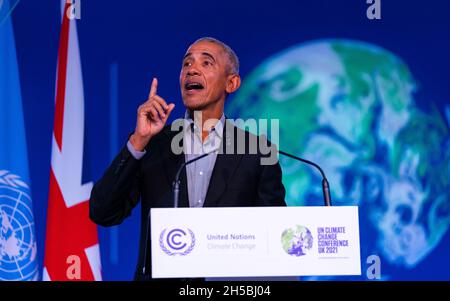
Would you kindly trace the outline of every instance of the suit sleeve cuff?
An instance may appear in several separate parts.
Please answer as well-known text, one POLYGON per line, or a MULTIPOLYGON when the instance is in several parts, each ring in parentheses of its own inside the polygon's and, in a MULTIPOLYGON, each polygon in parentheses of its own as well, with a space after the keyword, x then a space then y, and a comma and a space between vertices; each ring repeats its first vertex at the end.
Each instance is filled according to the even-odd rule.
POLYGON ((146 151, 137 151, 133 146, 129 140, 127 143, 127 147, 129 151, 136 160, 140 160, 146 153, 146 151))

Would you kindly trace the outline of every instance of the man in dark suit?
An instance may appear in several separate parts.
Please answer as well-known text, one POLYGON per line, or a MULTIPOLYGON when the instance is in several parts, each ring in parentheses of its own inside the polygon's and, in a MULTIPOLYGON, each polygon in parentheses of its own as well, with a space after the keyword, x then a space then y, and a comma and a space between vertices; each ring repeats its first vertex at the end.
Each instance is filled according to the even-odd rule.
POLYGON ((185 118, 171 127, 165 125, 167 120, 175 105, 166 103, 164 99, 157 94, 157 80, 153 79, 148 100, 139 107, 135 131, 103 176, 95 185, 92 191, 90 201, 90 217, 96 223, 103 226, 119 225, 128 215, 141 199, 141 230, 139 259, 135 278, 139 280, 151 278, 148 233, 148 215, 151 207, 173 207, 172 183, 182 163, 204 153, 210 153, 206 157, 186 166, 181 175, 179 207, 237 207, 260 206, 285 206, 285 191, 282 181, 281 169, 277 160, 264 165, 264 159, 275 154, 276 148, 265 140, 239 129, 226 119, 223 112, 226 97, 240 87, 239 65, 238 58, 230 47, 213 38, 201 38, 191 45, 184 56, 180 77, 181 92, 186 111, 185 118), (268 146, 270 153, 261 151, 261 146, 268 146))

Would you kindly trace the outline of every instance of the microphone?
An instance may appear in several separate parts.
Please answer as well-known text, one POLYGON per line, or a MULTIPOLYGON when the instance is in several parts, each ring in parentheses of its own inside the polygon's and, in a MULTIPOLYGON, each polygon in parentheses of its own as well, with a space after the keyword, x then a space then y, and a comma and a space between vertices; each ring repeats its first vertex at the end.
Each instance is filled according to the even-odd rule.
POLYGON ((174 208, 177 208, 178 206, 179 196, 179 192, 180 180, 179 179, 182 171, 184 167, 190 164, 207 156, 213 152, 209 152, 201 155, 193 159, 187 161, 182 164, 179 168, 176 174, 175 179, 173 182, 173 192, 174 208))
POLYGON ((317 169, 318 169, 322 176, 322 188, 325 206, 331 206, 331 198, 329 184, 325 175, 325 174, 320 166, 313 162, 293 155, 280 150, 278 152, 281 154, 291 158, 302 162, 313 166, 317 169))
MULTIPOLYGON (((190 164, 207 156, 215 151, 216 150, 209 152, 201 155, 185 162, 181 165, 177 171, 175 178, 173 182, 173 192, 174 208, 178 207, 180 179, 181 172, 185 166, 189 165, 190 164)), ((147 224, 145 244, 144 249, 144 255, 142 271, 143 276, 148 276, 146 275, 146 271, 148 256, 148 246, 150 239, 150 209, 148 215, 147 220, 147 224)))

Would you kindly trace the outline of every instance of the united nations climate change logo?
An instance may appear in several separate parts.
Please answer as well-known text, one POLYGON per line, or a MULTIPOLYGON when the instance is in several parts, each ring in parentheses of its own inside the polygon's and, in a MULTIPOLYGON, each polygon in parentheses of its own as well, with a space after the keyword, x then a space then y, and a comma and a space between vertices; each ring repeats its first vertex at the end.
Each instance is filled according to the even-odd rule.
POLYGON ((5 170, 0 170, 0 281, 9 280, 36 280, 38 276, 37 264, 35 259, 37 254, 36 241, 34 235, 34 224, 32 211, 30 207, 31 201, 30 196, 26 193, 28 186, 17 176, 12 174, 5 170))
POLYGON ((297 227, 288 229, 282 232, 281 239, 283 249, 290 255, 295 256, 303 256, 312 249, 313 243, 313 237, 309 229, 305 227, 300 225, 295 225, 297 227))
POLYGON ((159 244, 161 248, 167 255, 171 256, 178 255, 183 256, 189 254, 193 249, 196 243, 195 236, 192 230, 188 229, 184 230, 182 229, 176 228, 169 231, 165 229, 161 232, 159 240, 159 244))

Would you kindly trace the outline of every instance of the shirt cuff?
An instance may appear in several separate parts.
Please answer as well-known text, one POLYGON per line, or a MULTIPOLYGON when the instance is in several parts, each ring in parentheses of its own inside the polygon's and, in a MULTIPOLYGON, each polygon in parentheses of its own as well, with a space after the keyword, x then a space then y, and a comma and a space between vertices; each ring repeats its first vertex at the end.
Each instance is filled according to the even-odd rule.
POLYGON ((129 140, 127 143, 127 147, 129 151, 135 159, 140 160, 146 153, 146 151, 137 151, 133 146, 129 140))

